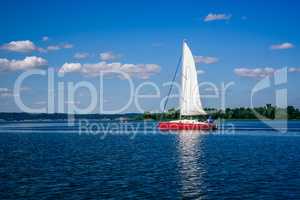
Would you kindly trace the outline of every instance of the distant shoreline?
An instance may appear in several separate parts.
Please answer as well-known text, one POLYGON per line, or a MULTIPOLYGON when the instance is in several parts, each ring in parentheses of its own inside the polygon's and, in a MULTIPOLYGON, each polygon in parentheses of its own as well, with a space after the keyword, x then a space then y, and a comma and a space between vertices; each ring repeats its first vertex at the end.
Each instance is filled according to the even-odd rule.
POLYGON ((3 121, 24 121, 45 120, 53 120, 60 121, 73 119, 78 120, 78 119, 99 120, 105 121, 116 120, 121 120, 119 121, 126 120, 132 120, 137 118, 141 118, 144 114, 136 113, 116 114, 77 114, 57 113, 5 113, 7 112, 3 113, 0 112, 0 122, 3 121))
MULTIPOLYGON (((28 120, 53 120, 60 121, 58 120, 83 119, 88 119, 105 121, 116 120, 122 121, 155 120, 153 121, 170 120, 179 119, 180 115, 180 111, 173 108, 163 113, 153 113, 149 112, 141 113, 108 114, 79 114, 57 113, 36 113, 0 112, 0 121, 21 121, 28 120)), ((214 119, 227 120, 300 120, 300 110, 292 106, 288 106, 285 108, 281 108, 275 107, 270 104, 266 104, 268 105, 261 107, 249 108, 245 107, 233 108, 227 108, 223 110, 211 108, 207 108, 203 109, 208 113, 206 114, 214 119)), ((205 116, 195 116, 192 118, 202 120, 208 118, 205 116)))

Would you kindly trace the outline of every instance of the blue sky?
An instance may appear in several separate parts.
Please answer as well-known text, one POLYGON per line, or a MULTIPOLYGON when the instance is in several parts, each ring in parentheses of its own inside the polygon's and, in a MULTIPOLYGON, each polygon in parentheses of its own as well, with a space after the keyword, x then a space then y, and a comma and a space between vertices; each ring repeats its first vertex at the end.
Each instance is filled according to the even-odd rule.
MULTIPOLYGON (((219 87, 223 83, 234 82, 226 97, 226 107, 250 106, 250 92, 257 82, 277 69, 284 67, 288 68, 288 83, 282 86, 288 88, 288 103, 300 107, 300 98, 298 90, 300 70, 300 27, 300 3, 296 1, 249 1, 211 0, 209 1, 75 1, 71 3, 67 1, 1 1, 0 12, 0 82, 0 111, 10 112, 19 110, 14 101, 14 95, 12 91, 16 79, 20 74, 29 69, 41 69, 54 68, 57 72, 61 69, 69 69, 63 78, 56 78, 55 83, 55 91, 58 82, 79 81, 89 81, 99 88, 99 79, 91 74, 91 65, 96 65, 97 70, 112 67, 110 63, 130 64, 137 72, 131 74, 136 86, 146 81, 150 81, 160 86, 162 98, 166 95, 168 88, 161 85, 165 82, 171 80, 181 53, 181 44, 183 39, 187 39, 194 55, 198 58, 197 68, 205 73, 199 74, 199 82, 211 81, 219 87), (62 68, 66 63, 70 65, 66 68, 62 68)), ((45 77, 34 77, 25 81, 21 96, 25 103, 34 107, 41 107, 47 100, 47 82, 45 77)), ((104 104, 107 109, 112 109, 124 104, 124 99, 128 98, 127 82, 115 76, 108 76, 105 80, 104 104)), ((259 93, 254 102, 258 106, 274 102, 275 86, 259 93)), ((160 98, 141 101, 143 109, 151 111, 159 109, 160 98)), ((89 103, 89 97, 84 91, 80 91, 76 98, 76 103, 83 107, 89 103)), ((204 105, 210 107, 220 107, 220 99, 203 99, 204 105)), ((137 108, 133 104, 123 112, 136 112, 137 108)), ((143 94, 150 94, 154 92, 150 87, 143 90, 143 94)), ((204 88, 200 89, 202 95, 210 92, 204 88)), ((178 103, 171 100, 170 107, 174 106, 178 103)))

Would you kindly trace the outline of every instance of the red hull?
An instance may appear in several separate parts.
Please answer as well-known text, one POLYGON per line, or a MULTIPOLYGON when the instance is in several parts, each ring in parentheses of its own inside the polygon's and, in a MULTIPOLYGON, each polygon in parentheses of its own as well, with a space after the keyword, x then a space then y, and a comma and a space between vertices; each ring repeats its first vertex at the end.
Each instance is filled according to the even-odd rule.
POLYGON ((169 130, 214 130, 216 129, 216 125, 211 123, 206 123, 196 124, 190 123, 172 122, 159 122, 158 127, 160 130, 164 130, 168 131, 169 130))

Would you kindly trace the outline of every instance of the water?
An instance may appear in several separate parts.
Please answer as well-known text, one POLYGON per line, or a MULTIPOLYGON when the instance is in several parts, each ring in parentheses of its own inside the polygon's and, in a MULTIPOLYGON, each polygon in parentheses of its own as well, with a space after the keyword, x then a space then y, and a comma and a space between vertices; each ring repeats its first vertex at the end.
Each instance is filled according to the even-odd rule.
POLYGON ((144 198, 149 199, 167 198, 174 199, 300 199, 300 121, 289 122, 287 127, 280 121, 271 122, 271 128, 258 121, 238 121, 226 122, 221 132, 201 133, 197 132, 187 133, 172 133, 160 132, 151 128, 156 126, 153 121, 146 124, 139 122, 129 123, 138 127, 136 134, 122 134, 117 128, 105 135, 99 131, 95 134, 79 134, 78 128, 80 124, 76 122, 71 126, 64 122, 37 122, 0 123, 0 199, 102 199, 144 198), (280 126, 288 132, 281 132, 280 126), (235 127, 234 132, 231 125, 235 127))

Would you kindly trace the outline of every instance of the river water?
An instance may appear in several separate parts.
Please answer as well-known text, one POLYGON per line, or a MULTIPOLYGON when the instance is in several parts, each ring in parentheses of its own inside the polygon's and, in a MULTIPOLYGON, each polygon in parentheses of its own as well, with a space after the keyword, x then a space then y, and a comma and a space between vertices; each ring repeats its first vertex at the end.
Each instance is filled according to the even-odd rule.
POLYGON ((81 122, 77 121, 70 123, 60 121, 0 122, 0 199, 133 199, 279 199, 300 199, 300 121, 272 121, 265 123, 258 121, 227 121, 219 125, 219 131, 209 132, 161 132, 156 129, 156 122, 100 122, 96 120, 81 122))

